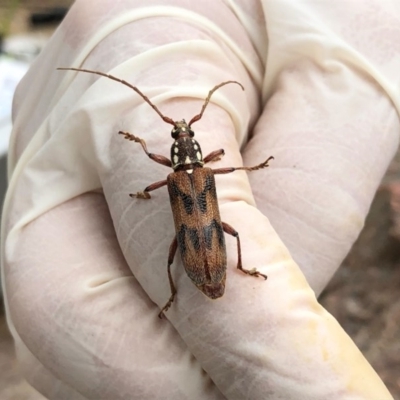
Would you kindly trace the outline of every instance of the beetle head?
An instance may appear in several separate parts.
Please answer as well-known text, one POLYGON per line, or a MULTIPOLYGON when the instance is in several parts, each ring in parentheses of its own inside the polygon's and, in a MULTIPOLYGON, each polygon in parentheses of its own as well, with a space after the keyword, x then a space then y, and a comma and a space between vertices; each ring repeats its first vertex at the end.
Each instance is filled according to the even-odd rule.
POLYGON ((171 135, 173 139, 177 139, 181 137, 188 137, 192 138, 194 136, 194 132, 186 122, 184 119, 183 120, 175 122, 174 127, 171 132, 171 135))

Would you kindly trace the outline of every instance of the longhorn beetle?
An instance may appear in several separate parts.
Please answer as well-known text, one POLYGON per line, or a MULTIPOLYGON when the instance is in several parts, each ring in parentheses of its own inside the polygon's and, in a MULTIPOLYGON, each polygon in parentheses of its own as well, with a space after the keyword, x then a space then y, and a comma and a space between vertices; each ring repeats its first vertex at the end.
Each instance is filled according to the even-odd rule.
POLYGON ((222 86, 232 83, 238 84, 244 90, 243 86, 238 81, 227 81, 219 84, 209 91, 199 114, 195 115, 187 124, 184 119, 180 121, 174 121, 161 113, 155 105, 136 87, 123 80, 101 72, 90 70, 74 68, 57 68, 61 70, 70 70, 90 73, 100 75, 121 83, 131 88, 143 98, 165 122, 173 126, 171 133, 174 142, 171 147, 170 159, 163 156, 148 152, 146 144, 144 140, 127 132, 118 131, 128 140, 140 143, 144 151, 151 160, 175 170, 168 175, 167 179, 151 184, 142 191, 129 195, 133 198, 144 199, 151 199, 150 192, 167 185, 169 193, 176 234, 170 246, 167 266, 171 295, 168 301, 159 313, 161 319, 164 311, 168 310, 175 298, 177 291, 171 275, 171 268, 178 246, 180 251, 183 264, 187 274, 194 284, 209 298, 216 299, 223 296, 225 288, 227 257, 223 231, 235 237, 237 241, 238 261, 237 268, 246 274, 267 279, 267 276, 254 269, 249 270, 242 268, 240 239, 237 231, 226 223, 221 221, 216 192, 216 188, 214 175, 231 173, 238 170, 253 171, 268 167, 268 162, 272 156, 262 163, 253 167, 238 167, 211 169, 203 166, 207 163, 218 160, 225 154, 223 149, 215 150, 203 158, 199 143, 194 138, 194 132, 191 128, 192 124, 201 119, 213 93, 222 86))

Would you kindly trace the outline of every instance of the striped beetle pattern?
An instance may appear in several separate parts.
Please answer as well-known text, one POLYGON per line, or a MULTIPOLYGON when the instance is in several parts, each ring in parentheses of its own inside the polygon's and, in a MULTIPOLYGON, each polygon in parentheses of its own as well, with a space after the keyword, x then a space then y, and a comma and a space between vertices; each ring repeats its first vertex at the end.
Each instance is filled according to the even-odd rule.
POLYGON ((100 75, 121 83, 131 88, 143 98, 165 122, 174 125, 171 134, 174 141, 171 147, 170 159, 163 156, 148 152, 145 141, 127 132, 119 131, 127 140, 139 143, 149 158, 158 163, 173 169, 166 179, 152 184, 147 187, 141 192, 130 194, 131 197, 141 199, 151 199, 150 192, 167 185, 175 227, 175 237, 172 242, 169 251, 167 269, 171 292, 171 296, 159 314, 160 319, 164 312, 168 310, 174 301, 177 291, 171 275, 171 267, 178 247, 184 267, 188 276, 198 289, 211 299, 216 299, 223 296, 225 289, 227 258, 225 243, 224 232, 236 238, 237 242, 238 259, 237 268, 246 274, 267 279, 267 276, 254 269, 249 270, 242 268, 240 239, 237 231, 226 223, 221 221, 216 192, 215 175, 231 173, 238 170, 253 171, 268 167, 268 162, 273 158, 272 156, 262 163, 253 167, 236 167, 213 169, 203 166, 208 163, 219 160, 224 154, 224 150, 220 149, 212 152, 203 158, 201 148, 198 142, 194 139, 194 133, 191 127, 193 123, 201 119, 213 93, 222 86, 232 83, 237 84, 244 90, 243 86, 237 81, 227 81, 215 86, 208 94, 199 114, 193 117, 188 124, 184 120, 174 121, 161 113, 158 109, 138 88, 119 78, 97 71, 74 68, 57 68, 61 70, 70 70, 90 73, 100 75))

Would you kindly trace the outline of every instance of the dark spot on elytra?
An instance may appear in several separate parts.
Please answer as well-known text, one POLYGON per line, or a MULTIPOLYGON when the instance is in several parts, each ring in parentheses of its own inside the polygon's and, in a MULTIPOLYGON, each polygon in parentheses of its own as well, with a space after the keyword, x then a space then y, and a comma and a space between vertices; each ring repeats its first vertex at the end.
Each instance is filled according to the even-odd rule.
POLYGON ((213 220, 214 225, 216 230, 219 244, 222 247, 224 244, 224 235, 222 226, 215 220, 213 220))
POLYGON ((224 247, 224 239, 222 226, 214 219, 208 226, 203 227, 203 233, 207 249, 211 250, 212 249, 212 245, 213 233, 215 231, 217 236, 219 247, 222 248, 224 247))
POLYGON ((186 252, 187 248, 186 249, 185 234, 187 229, 186 225, 181 225, 179 232, 177 233, 177 237, 178 245, 182 254, 182 255, 186 252))
POLYGON ((187 240, 188 240, 192 243, 193 247, 196 252, 200 250, 200 240, 198 230, 195 228, 189 228, 184 224, 182 224, 178 233, 177 234, 177 239, 179 247, 183 255, 187 250, 187 240))
POLYGON ((199 235, 197 229, 193 228, 194 229, 188 229, 188 235, 193 246, 196 252, 200 250, 200 244, 199 235))
POLYGON ((206 182, 205 183, 204 188, 201 193, 197 196, 197 203, 199 208, 202 213, 206 213, 207 211, 207 203, 206 198, 207 192, 211 192, 214 198, 216 195, 215 185, 214 184, 211 176, 208 175, 206 178, 206 182))
POLYGON ((189 215, 193 213, 194 203, 194 202, 191 196, 181 191, 175 182, 172 182, 171 186, 172 196, 172 201, 173 203, 176 199, 181 198, 182 199, 185 210, 185 212, 189 215))

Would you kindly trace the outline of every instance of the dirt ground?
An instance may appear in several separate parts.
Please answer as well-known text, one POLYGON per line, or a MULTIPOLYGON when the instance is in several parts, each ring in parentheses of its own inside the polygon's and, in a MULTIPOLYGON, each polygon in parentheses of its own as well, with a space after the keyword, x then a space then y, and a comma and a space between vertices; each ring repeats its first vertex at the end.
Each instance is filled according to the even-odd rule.
POLYGON ((400 399, 400 243, 390 235, 391 223, 389 200, 389 192, 385 189, 380 189, 377 194, 365 227, 352 250, 332 280, 319 299, 321 303, 330 313, 334 315, 345 330, 354 341, 385 383, 395 399, 400 399))
POLYGON ((396 400, 400 400, 400 242, 400 151, 398 151, 376 195, 365 224, 364 228, 349 254, 332 280, 319 299, 322 305, 335 316, 341 325, 354 341, 385 383, 396 400))

